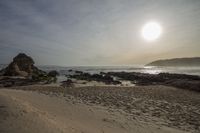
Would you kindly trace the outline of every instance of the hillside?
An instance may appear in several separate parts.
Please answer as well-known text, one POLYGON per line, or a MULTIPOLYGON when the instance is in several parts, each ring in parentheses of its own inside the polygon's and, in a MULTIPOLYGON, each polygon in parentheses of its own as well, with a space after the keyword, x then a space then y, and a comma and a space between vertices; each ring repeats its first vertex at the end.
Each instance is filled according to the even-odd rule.
POLYGON ((154 61, 146 65, 147 66, 200 66, 200 57, 193 57, 191 58, 176 58, 170 59, 160 60, 154 61))

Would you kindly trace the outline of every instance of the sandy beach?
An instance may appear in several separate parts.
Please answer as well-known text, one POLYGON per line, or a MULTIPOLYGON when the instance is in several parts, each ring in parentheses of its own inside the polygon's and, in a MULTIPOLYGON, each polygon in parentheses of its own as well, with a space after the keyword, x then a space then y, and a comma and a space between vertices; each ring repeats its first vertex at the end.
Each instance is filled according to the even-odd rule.
POLYGON ((200 94, 194 92, 168 87, 161 86, 127 87, 88 87, 68 88, 64 88, 56 86, 46 86, 32 85, 34 86, 14 87, 9 89, 1 88, 0 91, 0 132, 3 133, 49 133, 159 133, 174 133, 195 132, 199 132, 200 110, 200 106, 199 102, 200 98, 200 94))

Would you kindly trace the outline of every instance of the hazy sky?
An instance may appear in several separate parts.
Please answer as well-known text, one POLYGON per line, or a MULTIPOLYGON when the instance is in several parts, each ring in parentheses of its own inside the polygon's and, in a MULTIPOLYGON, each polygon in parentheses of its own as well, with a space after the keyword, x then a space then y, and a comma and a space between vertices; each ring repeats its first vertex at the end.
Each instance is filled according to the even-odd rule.
POLYGON ((10 62, 13 56, 20 52, 24 52, 33 57, 37 65, 121 65, 144 64, 156 59, 179 57, 187 57, 200 56, 200 0, 0 0, 0 63, 6 63, 10 62), (161 36, 158 40, 151 42, 144 40, 141 36, 141 30, 144 24, 152 20, 157 21, 162 26, 163 32, 161 36))

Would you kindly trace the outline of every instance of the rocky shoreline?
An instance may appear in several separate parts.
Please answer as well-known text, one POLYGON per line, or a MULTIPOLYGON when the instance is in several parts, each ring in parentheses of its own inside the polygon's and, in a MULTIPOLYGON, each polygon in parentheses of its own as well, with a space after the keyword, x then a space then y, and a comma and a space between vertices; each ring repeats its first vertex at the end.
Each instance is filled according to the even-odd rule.
POLYGON ((165 73, 153 74, 134 72, 106 72, 108 73, 101 72, 98 74, 92 74, 84 72, 78 71, 78 73, 76 73, 73 75, 65 75, 70 79, 84 80, 89 82, 92 81, 102 82, 108 85, 112 84, 113 85, 121 85, 122 87, 122 82, 123 80, 131 82, 133 84, 141 86, 146 85, 162 85, 175 87, 188 90, 200 92, 200 76, 192 75, 181 74, 165 73))
POLYGON ((175 87, 179 88, 184 89, 195 91, 196 91, 200 92, 200 76, 193 75, 179 74, 164 73, 154 74, 143 73, 133 72, 108 72, 107 75, 118 77, 118 78, 128 80, 136 84, 137 85, 162 85, 175 87))
POLYGON ((117 80, 116 80, 111 76, 103 73, 97 74, 92 74, 80 71, 76 71, 75 74, 71 75, 65 75, 69 78, 71 78, 79 80, 93 81, 102 82, 108 85, 110 84, 115 85, 121 84, 121 82, 117 80))
MULTIPOLYGON (((123 86, 122 81, 124 80, 130 82, 133 84, 141 86, 142 85, 162 85, 175 87, 183 89, 195 91, 200 92, 200 76, 182 74, 162 73, 157 74, 153 74, 134 72, 101 72, 98 74, 92 74, 88 73, 77 70, 71 75, 67 75, 65 76, 69 79, 66 81, 64 81, 60 84, 64 84, 64 86, 73 86, 74 83, 73 83, 71 79, 82 80, 89 82, 93 81, 105 84, 106 85, 110 85, 123 86)), ((0 72, 0 86, 3 87, 20 86, 36 84, 40 83, 47 84, 51 83, 55 83, 59 74, 57 71, 53 70, 48 73, 39 69, 35 66, 34 67, 34 62, 32 58, 23 53, 21 53, 14 57, 12 62, 4 69, 3 68, 0 72)), ((69 70, 69 72, 73 72, 73 70, 69 70)))

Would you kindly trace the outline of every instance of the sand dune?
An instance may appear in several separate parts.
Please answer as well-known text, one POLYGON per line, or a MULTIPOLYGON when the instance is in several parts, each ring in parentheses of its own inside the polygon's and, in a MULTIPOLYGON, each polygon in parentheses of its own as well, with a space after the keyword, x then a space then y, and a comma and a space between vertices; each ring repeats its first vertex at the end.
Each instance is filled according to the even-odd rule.
POLYGON ((112 109, 98 105, 86 104, 76 99, 69 95, 64 97, 60 95, 47 95, 37 92, 17 90, 5 89, 0 89, 0 133, 183 133, 183 131, 177 129, 171 128, 164 126, 159 126, 152 123, 144 122, 132 119, 122 111, 112 109))

